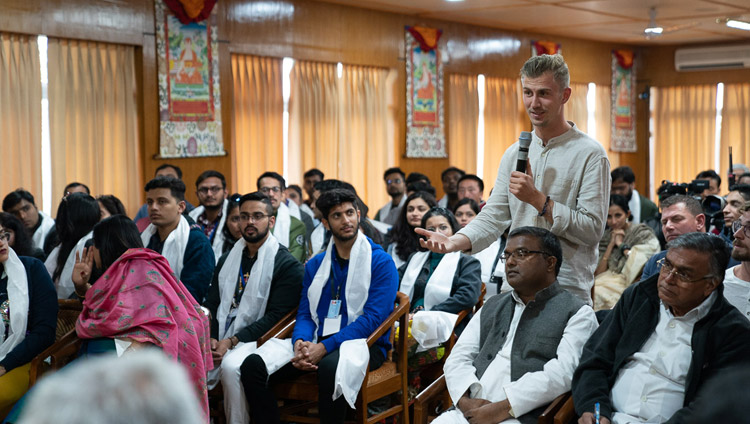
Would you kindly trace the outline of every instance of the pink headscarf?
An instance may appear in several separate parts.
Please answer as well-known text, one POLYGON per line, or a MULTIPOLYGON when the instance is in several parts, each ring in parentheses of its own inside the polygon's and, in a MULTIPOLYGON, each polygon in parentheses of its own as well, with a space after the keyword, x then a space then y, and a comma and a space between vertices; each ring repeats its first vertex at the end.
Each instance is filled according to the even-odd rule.
POLYGON ((162 349, 169 358, 180 363, 186 368, 195 387, 207 418, 208 408, 206 381, 207 371, 213 368, 209 344, 210 332, 208 319, 192 296, 174 274, 165 258, 152 250, 140 248, 127 250, 90 288, 83 303, 83 310, 76 324, 76 331, 79 337, 84 339, 103 338, 130 338, 136 341, 150 343, 162 349))

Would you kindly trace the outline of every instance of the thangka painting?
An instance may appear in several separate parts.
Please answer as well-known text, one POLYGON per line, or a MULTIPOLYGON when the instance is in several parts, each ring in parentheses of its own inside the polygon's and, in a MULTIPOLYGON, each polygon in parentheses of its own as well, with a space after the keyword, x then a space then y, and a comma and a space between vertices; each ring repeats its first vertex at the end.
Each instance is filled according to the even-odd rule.
POLYGON ((157 0, 155 4, 156 18, 156 36, 158 67, 160 121, 160 150, 159 155, 163 158, 175 158, 225 155, 222 137, 221 106, 219 78, 218 41, 216 21, 216 12, 206 14, 206 19, 185 22, 184 16, 179 16, 161 0, 157 0))
POLYGON ((611 139, 610 150, 617 152, 633 152, 637 151, 635 124, 636 81, 634 67, 634 52, 627 50, 613 50, 612 55, 612 78, 611 139))
POLYGON ((531 56, 534 57, 546 54, 551 55, 561 53, 561 44, 555 42, 549 41, 543 41, 540 40, 536 41, 531 41, 531 56))
POLYGON ((444 109, 443 72, 440 51, 438 47, 438 41, 443 31, 437 29, 418 27, 406 27, 406 67, 407 81, 406 110, 407 117, 406 128, 406 156, 412 158, 442 158, 447 157, 444 130, 444 109))

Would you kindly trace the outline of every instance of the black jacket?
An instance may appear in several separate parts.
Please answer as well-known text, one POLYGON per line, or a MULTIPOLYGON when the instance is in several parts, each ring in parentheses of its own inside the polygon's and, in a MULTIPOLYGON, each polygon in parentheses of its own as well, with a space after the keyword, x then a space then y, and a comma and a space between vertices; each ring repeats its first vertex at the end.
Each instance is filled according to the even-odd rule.
MULTIPOLYGON (((610 393, 620 370, 634 353, 638 352, 654 331, 658 322, 660 305, 657 286, 659 275, 657 274, 626 289, 618 303, 585 345, 580 363, 574 374, 572 385, 572 391, 576 411, 580 416, 585 412, 593 412, 595 403, 599 402, 602 416, 611 418, 612 412, 610 393)), ((670 418, 669 423, 684 423, 690 417, 692 408, 699 390, 706 381, 726 368, 750 363, 750 322, 723 297, 723 285, 719 285, 715 302, 706 316, 695 324, 691 340, 692 350, 692 359, 686 380, 684 406, 670 418)))

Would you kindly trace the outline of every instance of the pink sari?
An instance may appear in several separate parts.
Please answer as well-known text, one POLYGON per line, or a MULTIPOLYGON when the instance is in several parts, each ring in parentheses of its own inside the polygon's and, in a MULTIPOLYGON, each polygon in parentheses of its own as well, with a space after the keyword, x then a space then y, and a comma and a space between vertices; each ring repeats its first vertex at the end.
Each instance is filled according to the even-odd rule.
POLYGON ((83 303, 83 308, 76 325, 76 331, 79 337, 84 339, 105 338, 130 338, 139 342, 150 343, 162 349, 166 355, 184 366, 194 384, 205 413, 208 418, 208 403, 206 383, 207 371, 213 368, 209 342, 210 335, 209 322, 198 304, 174 274, 166 259, 152 250, 140 248, 127 250, 90 288, 83 303))

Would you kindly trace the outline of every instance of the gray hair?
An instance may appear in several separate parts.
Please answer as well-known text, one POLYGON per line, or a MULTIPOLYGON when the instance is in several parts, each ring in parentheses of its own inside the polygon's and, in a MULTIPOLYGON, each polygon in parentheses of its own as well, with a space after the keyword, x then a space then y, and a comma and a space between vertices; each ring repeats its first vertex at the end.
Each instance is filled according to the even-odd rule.
POLYGON ((187 374, 181 366, 167 359, 159 350, 145 349, 119 358, 114 355, 79 360, 62 370, 42 380, 33 390, 19 423, 24 424, 54 424, 59 423, 106 424, 200 424, 204 422, 201 403, 187 374))
POLYGON ((548 72, 552 72, 554 78, 561 90, 570 87, 570 76, 568 67, 562 55, 558 54, 550 55, 542 55, 533 57, 527 60, 522 67, 520 73, 521 79, 527 78, 537 78, 542 76, 548 72))
POLYGON ((709 258, 710 272, 719 283, 723 282, 725 271, 729 262, 731 254, 731 249, 723 239, 712 234, 696 232, 691 232, 679 236, 667 244, 667 250, 680 249, 685 249, 708 254, 709 258))

